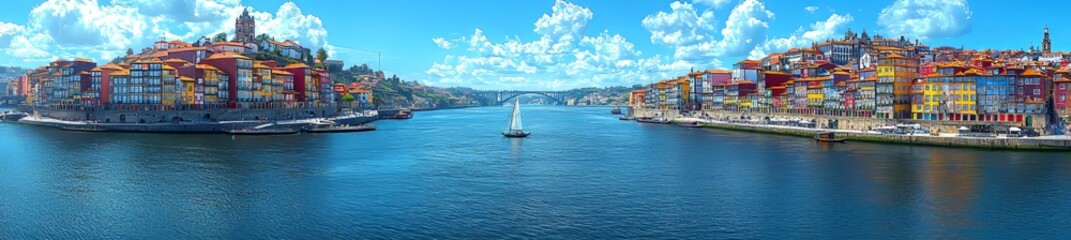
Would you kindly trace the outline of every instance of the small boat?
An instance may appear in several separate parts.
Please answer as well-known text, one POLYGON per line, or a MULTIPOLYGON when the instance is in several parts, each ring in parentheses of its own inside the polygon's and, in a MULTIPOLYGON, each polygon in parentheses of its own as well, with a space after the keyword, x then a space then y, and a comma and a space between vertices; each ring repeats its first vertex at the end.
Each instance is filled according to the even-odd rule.
POLYGON ((656 118, 646 117, 642 117, 636 119, 637 122, 646 123, 665 124, 671 123, 670 122, 670 121, 666 119, 658 117, 656 118))
POLYGON ((615 108, 611 110, 611 113, 614 115, 618 115, 622 114, 622 111, 620 107, 616 108, 615 108))
POLYGON ((294 129, 236 129, 232 130, 225 131, 232 135, 283 135, 296 134, 301 131, 294 129))
POLYGON ((103 132, 108 131, 105 129, 97 126, 83 125, 65 125, 60 127, 63 130, 71 131, 88 132, 103 132))
POLYGON ((343 125, 333 125, 335 126, 316 127, 307 129, 304 131, 311 133, 331 133, 354 132, 373 131, 377 129, 377 127, 373 125, 359 125, 355 126, 343 125))
POLYGON ((695 121, 691 121, 693 122, 682 122, 677 125, 679 125, 683 127, 690 128, 699 128, 703 127, 703 124, 701 122, 695 121))
POLYGON ((822 131, 824 132, 817 132, 814 138, 816 142, 843 142, 847 139, 845 138, 837 138, 833 132, 828 132, 822 131))
POLYGON ((28 114, 27 113, 15 112, 7 112, 3 113, 0 113, 0 121, 7 121, 16 122, 23 118, 28 116, 28 114))
POLYGON ((407 109, 400 109, 396 114, 391 117, 393 119, 400 119, 398 120, 410 119, 413 117, 413 113, 411 110, 407 109))
POLYGON ((515 100, 510 120, 508 126, 508 130, 502 133, 504 137, 511 138, 524 138, 530 135, 532 133, 523 131, 519 105, 519 100, 515 100))
POLYGON ((622 116, 624 117, 619 117, 619 120, 628 121, 634 120, 636 119, 635 117, 627 116, 622 116))

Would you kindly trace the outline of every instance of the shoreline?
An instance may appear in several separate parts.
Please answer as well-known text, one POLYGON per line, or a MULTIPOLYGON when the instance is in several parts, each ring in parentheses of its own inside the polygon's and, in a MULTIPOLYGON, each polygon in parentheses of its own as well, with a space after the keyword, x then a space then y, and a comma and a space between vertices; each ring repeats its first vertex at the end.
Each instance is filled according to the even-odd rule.
POLYGON ((763 125, 734 123, 687 118, 672 119, 673 124, 696 121, 701 122, 704 128, 743 132, 780 135, 813 139, 815 133, 822 131, 834 132, 850 141, 885 144, 909 145, 954 148, 964 148, 990 150, 1042 151, 1071 151, 1071 137, 1044 137, 1022 138, 992 137, 959 137, 952 134, 943 134, 939 136, 923 135, 898 135, 852 130, 824 129, 774 125, 763 125))
POLYGON ((270 121, 266 120, 237 120, 215 121, 192 121, 145 123, 113 123, 94 121, 74 121, 38 116, 26 116, 14 121, 5 121, 7 122, 37 127, 55 128, 59 130, 77 132, 115 132, 138 133, 173 134, 227 134, 231 131, 252 129, 257 130, 304 129, 314 126, 324 121, 331 121, 336 124, 357 125, 371 123, 379 119, 378 113, 373 111, 368 113, 354 113, 342 116, 295 119, 270 121))

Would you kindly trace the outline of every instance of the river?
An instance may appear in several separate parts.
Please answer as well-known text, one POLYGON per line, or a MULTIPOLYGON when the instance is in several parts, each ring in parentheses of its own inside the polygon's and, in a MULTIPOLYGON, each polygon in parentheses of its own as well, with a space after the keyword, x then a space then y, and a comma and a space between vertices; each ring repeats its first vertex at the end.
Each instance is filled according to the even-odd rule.
POLYGON ((347 134, 274 136, 176 135, 71 132, 5 123, 0 128, 0 239, 51 238, 277 238, 304 239, 385 237, 408 238, 764 238, 845 239, 868 238, 1063 238, 1071 234, 1071 154, 1050 152, 1011 152, 859 143, 821 144, 802 138, 621 122, 605 108, 523 106, 524 124, 534 134, 526 139, 501 138, 510 108, 496 107, 419 112, 409 121, 378 121, 379 131, 347 134))

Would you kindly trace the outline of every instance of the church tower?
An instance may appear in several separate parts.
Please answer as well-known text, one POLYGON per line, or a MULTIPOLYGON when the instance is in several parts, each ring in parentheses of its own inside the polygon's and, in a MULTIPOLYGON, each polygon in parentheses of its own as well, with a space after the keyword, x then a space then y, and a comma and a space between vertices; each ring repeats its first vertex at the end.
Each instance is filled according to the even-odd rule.
POLYGON ((1048 54, 1051 53, 1051 42, 1049 36, 1049 31, 1048 27, 1045 27, 1044 31, 1044 35, 1042 43, 1042 53, 1048 54))
POLYGON ((253 43, 256 35, 255 30, 255 20, 249 15, 248 8, 236 19, 235 32, 235 41, 243 43, 253 43))

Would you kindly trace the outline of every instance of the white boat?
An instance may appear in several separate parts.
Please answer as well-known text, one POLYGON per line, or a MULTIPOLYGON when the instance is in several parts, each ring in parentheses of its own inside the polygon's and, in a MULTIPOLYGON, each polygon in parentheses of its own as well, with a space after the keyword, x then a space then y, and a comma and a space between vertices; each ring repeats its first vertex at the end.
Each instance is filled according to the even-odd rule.
POLYGON ((523 131, 521 117, 520 112, 520 108, 519 100, 515 100, 511 116, 508 126, 508 130, 502 133, 505 137, 512 138, 523 138, 528 136, 532 133, 523 131))

